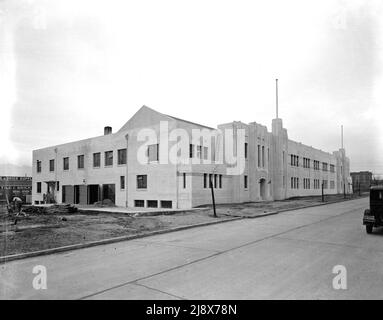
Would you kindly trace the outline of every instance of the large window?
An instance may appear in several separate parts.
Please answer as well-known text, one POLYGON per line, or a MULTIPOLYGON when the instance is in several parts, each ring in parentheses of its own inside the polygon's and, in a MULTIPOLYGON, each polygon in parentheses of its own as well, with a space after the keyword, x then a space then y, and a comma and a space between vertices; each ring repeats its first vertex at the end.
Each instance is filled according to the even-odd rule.
POLYGON ((262 166, 261 165, 261 158, 260 145, 257 145, 257 157, 258 167, 262 166))
POLYGON ((204 181, 203 184, 204 188, 207 188, 208 187, 208 183, 207 180, 208 176, 205 172, 204 174, 204 179, 203 177, 204 181))
POLYGON ((322 170, 324 171, 328 171, 328 164, 324 162, 322 164, 322 170))
POLYGON ((100 154, 99 152, 97 153, 93 153, 93 167, 100 167, 100 154))
POLYGON ((127 163, 127 149, 119 149, 118 152, 118 165, 123 165, 127 163))
POLYGON ((69 157, 64 157, 63 160, 63 170, 69 170, 69 157))
POLYGON ((78 155, 77 158, 77 163, 78 169, 83 169, 84 167, 84 155, 78 155))
POLYGON ((53 159, 49 161, 49 171, 51 172, 55 170, 55 168, 54 170, 55 164, 54 159, 53 159))
POLYGON ((303 167, 306 168, 310 168, 310 159, 304 157, 303 160, 303 167))
POLYGON ((125 176, 120 176, 120 189, 123 190, 125 189, 125 176))
POLYGON ((299 156, 292 154, 291 155, 291 166, 294 166, 298 167, 299 165, 299 156))
POLYGON ((41 193, 41 182, 37 182, 37 193, 41 193))
POLYGON ((264 153, 265 149, 263 145, 262 148, 262 167, 265 167, 265 151, 264 153))
POLYGON ((105 166, 112 166, 113 164, 113 151, 106 151, 105 154, 105 166))
POLYGON ((246 160, 248 157, 248 143, 244 143, 244 156, 246 160))
POLYGON ((36 170, 38 173, 41 172, 41 161, 39 160, 37 160, 36 166, 36 170))
POLYGON ((147 175, 137 175, 137 189, 147 189, 147 175))
POLYGON ((334 173, 335 171, 335 166, 332 164, 330 164, 330 172, 334 173))
POLYGON ((159 161, 159 144, 151 144, 153 145, 148 145, 147 154, 149 162, 154 161, 159 161))

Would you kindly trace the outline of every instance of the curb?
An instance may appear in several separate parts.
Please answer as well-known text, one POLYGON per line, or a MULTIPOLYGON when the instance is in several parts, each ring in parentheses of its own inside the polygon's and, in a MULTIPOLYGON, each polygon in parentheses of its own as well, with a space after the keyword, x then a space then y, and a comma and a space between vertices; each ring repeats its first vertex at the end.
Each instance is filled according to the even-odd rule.
POLYGON ((78 208, 78 213, 85 214, 121 214, 134 217, 145 217, 163 215, 171 215, 188 212, 193 211, 191 212, 196 212, 204 210, 206 210, 206 208, 202 208, 182 209, 175 210, 153 211, 134 211, 130 212, 122 211, 118 211, 98 210, 88 209, 78 208))
POLYGON ((224 220, 207 222, 197 224, 178 227, 173 228, 154 231, 135 235, 123 236, 112 238, 99 240, 81 244, 77 244, 54 248, 49 249, 30 252, 5 256, 0 257, 0 263, 5 263, 11 261, 46 255, 81 249, 100 245, 113 243, 142 238, 157 235, 174 232, 200 227, 208 226, 243 219, 240 217, 232 217, 224 220))

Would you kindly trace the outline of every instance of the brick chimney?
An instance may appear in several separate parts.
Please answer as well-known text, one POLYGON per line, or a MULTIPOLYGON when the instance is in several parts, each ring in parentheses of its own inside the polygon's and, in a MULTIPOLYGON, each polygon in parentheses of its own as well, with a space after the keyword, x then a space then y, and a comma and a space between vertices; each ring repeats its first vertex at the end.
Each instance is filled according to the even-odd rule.
POLYGON ((104 135, 107 135, 112 134, 112 127, 108 126, 105 126, 104 129, 104 135))

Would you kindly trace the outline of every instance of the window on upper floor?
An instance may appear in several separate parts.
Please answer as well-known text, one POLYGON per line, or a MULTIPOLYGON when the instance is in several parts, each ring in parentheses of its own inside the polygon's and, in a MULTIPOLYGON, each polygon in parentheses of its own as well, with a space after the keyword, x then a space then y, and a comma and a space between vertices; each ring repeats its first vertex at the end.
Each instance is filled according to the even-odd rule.
POLYGON ((39 174, 41 171, 41 161, 39 160, 37 160, 36 165, 36 170, 39 174))
POLYGON ((69 157, 64 157, 63 160, 63 170, 69 170, 69 157))
POLYGON ((195 150, 194 151, 195 147, 195 146, 194 144, 190 144, 189 147, 189 158, 194 158, 195 150))
POLYGON ((49 171, 52 172, 55 170, 55 160, 53 159, 52 158, 49 162, 49 171))
POLYGON ((119 149, 118 152, 118 165, 123 165, 127 163, 127 149, 119 149))
POLYGON ((93 153, 93 167, 98 168, 96 167, 100 167, 100 152, 96 153, 93 153))
POLYGON ((147 189, 147 175, 137 175, 137 189, 147 189))
POLYGON ((246 160, 248 157, 248 143, 244 143, 244 156, 246 160))
POLYGON ((153 145, 148 145, 147 150, 148 161, 151 162, 155 161, 159 161, 159 144, 151 144, 153 145))
POLYGON ((105 158, 104 160, 105 166, 112 166, 113 164, 113 151, 106 151, 105 154, 105 158))
POLYGON ((83 169, 84 167, 84 155, 78 155, 77 158, 77 163, 78 169, 83 169))

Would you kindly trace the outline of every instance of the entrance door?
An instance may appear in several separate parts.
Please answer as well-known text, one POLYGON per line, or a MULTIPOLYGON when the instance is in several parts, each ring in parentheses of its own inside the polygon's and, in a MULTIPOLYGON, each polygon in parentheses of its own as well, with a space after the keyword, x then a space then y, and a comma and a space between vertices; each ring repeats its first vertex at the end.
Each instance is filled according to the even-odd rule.
POLYGON ((103 187, 103 200, 108 199, 115 203, 115 184, 104 184, 103 187))
POLYGON ((100 190, 99 185, 88 185, 88 204, 94 204, 94 203, 99 201, 99 194, 100 190))
POLYGON ((266 200, 266 180, 262 178, 261 180, 260 178, 260 196, 261 200, 266 200))
POLYGON ((80 202, 80 187, 79 185, 75 185, 74 188, 74 204, 79 204, 80 202))

